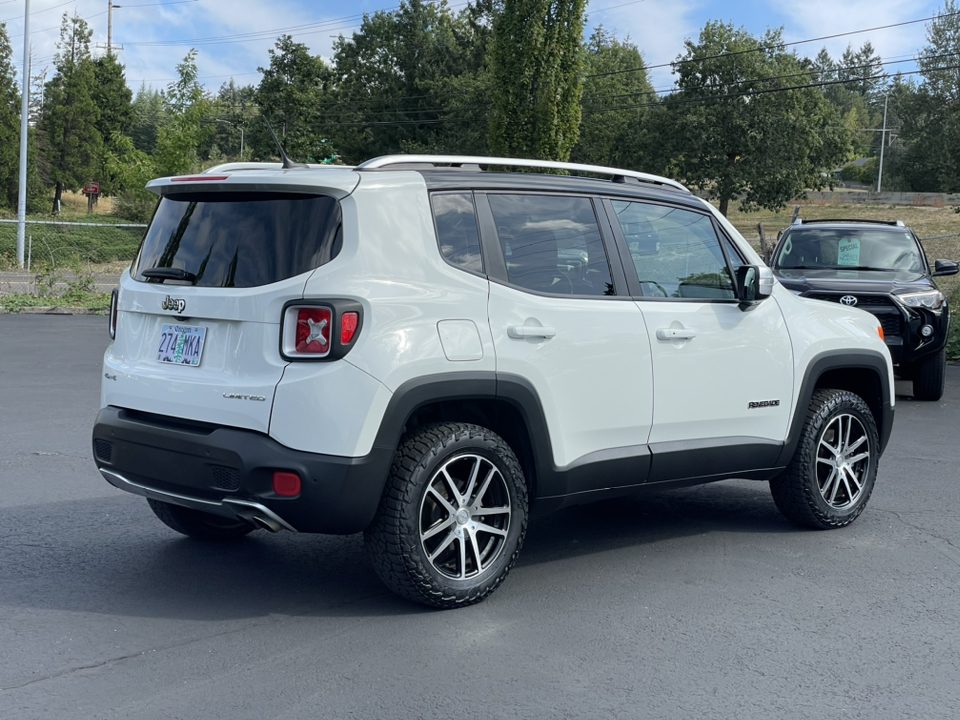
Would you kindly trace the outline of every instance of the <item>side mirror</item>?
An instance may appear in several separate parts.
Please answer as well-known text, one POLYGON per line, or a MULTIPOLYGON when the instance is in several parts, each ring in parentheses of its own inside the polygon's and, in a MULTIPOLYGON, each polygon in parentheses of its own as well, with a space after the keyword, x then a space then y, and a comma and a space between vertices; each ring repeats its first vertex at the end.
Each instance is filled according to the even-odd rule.
POLYGON ((773 274, 769 267, 745 265, 738 268, 736 273, 737 295, 743 309, 747 309, 771 295, 774 282, 773 274))
POLYGON ((955 262, 947 260, 935 260, 935 272, 931 274, 934 276, 945 276, 957 274, 960 270, 960 266, 955 262))

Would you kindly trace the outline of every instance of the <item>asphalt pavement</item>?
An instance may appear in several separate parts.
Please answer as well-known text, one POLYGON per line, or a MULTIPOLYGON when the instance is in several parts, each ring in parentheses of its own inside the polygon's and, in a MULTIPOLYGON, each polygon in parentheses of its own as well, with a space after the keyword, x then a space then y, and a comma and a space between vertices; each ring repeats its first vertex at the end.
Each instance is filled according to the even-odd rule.
POLYGON ((403 601, 382 587, 367 561, 359 538, 257 533, 236 545, 208 545, 181 538, 157 521, 142 499, 114 490, 98 474, 91 459, 90 430, 98 408, 100 356, 107 343, 106 318, 0 315, 0 718, 7 720, 322 718, 499 718, 786 719, 833 718, 954 720, 960 712, 960 369, 948 367, 946 397, 939 403, 915 402, 902 383, 893 435, 866 513, 850 528, 827 532, 799 531, 780 517, 764 483, 732 481, 562 511, 532 520, 520 560, 501 589, 484 603, 457 611, 431 611, 403 601))

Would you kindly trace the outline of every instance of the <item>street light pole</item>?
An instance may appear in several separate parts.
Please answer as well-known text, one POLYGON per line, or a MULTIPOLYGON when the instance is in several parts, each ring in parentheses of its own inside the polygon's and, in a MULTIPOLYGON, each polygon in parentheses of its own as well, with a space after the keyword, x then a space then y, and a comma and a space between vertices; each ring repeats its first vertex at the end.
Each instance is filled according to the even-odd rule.
POLYGON ((27 162, 29 95, 30 4, 30 0, 25 0, 23 75, 21 91, 21 123, 20 156, 18 209, 17 254, 18 266, 23 269, 24 261, 26 218, 27 179, 27 162))
POLYGON ((881 136, 881 143, 879 164, 877 190, 878 195, 882 190, 882 182, 883 164, 884 150, 886 142, 886 126, 888 99, 889 95, 885 94, 885 99, 883 121, 881 136))

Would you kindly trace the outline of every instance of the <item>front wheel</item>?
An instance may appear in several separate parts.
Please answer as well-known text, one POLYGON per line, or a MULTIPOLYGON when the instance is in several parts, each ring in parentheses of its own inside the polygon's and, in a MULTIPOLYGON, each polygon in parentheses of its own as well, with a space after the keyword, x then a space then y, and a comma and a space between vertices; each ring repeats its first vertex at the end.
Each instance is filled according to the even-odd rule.
POLYGON ((946 348, 917 362, 914 370, 913 381, 913 395, 917 400, 932 401, 940 400, 944 391, 945 382, 946 348))
POLYGON ((524 476, 515 454, 502 438, 484 427, 459 423, 444 423, 425 427, 401 441, 375 519, 365 533, 365 544, 375 570, 389 588, 405 598, 437 608, 461 607, 479 602, 496 590, 506 577, 520 552, 527 525, 527 491, 524 476))
POLYGON ((785 470, 770 482, 773 498, 778 508, 786 518, 801 526, 817 529, 839 528, 851 524, 862 512, 874 488, 879 458, 879 439, 875 420, 870 409, 859 395, 844 390, 827 389, 816 391, 811 401, 794 456, 785 470))

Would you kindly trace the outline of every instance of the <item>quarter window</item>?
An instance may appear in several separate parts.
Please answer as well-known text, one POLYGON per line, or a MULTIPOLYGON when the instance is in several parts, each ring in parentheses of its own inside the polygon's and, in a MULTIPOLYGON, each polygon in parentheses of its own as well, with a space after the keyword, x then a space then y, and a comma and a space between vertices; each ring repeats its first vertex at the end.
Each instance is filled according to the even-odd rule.
POLYGON ((589 198, 529 195, 490 194, 488 197, 506 262, 508 279, 511 284, 533 291, 552 294, 583 296, 607 296, 615 294, 608 262, 592 202, 589 198))
POLYGON ((439 245, 441 253, 448 262, 470 272, 483 273, 483 263, 475 208, 472 192, 459 192, 457 193, 437 193, 432 196, 432 203, 439 245))
MULTIPOLYGON (((710 216, 677 208, 636 202, 612 201, 612 205, 624 234, 640 284, 642 294, 648 297, 714 299, 735 299, 736 295, 728 266, 721 248, 719 239, 710 216)), ((738 255, 727 245, 732 261, 739 260, 738 255)))

